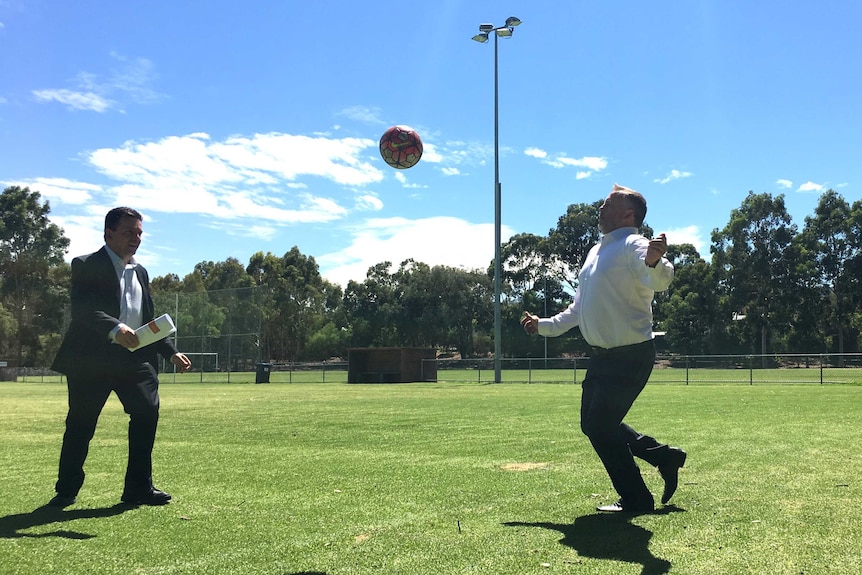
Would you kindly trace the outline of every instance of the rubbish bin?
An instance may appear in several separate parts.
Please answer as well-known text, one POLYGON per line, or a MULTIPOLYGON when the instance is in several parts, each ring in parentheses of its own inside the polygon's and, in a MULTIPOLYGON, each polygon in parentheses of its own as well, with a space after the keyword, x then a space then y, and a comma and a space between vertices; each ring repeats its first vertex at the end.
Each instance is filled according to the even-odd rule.
POLYGON ((270 374, 272 363, 256 363, 256 372, 255 383, 257 384, 270 382, 270 374))

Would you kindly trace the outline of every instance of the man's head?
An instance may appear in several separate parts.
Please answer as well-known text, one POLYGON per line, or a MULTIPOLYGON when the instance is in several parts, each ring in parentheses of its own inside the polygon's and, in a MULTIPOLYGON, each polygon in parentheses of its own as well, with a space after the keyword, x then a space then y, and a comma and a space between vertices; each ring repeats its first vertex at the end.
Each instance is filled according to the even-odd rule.
POLYGON ((602 233, 609 233, 621 227, 634 227, 639 228, 643 223, 647 210, 646 200, 640 193, 615 183, 611 191, 600 208, 599 228, 602 233))
POLYGON ((105 219, 104 238, 107 246, 127 263, 136 252, 141 242, 142 234, 142 215, 134 209, 126 207, 117 207, 107 213, 105 219))

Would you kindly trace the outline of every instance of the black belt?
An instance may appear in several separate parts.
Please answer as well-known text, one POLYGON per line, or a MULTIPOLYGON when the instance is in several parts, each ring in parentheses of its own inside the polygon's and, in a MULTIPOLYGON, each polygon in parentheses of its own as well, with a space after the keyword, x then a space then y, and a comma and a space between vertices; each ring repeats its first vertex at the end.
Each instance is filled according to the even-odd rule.
POLYGON ((590 346, 591 356, 595 357, 620 354, 623 354, 629 351, 633 351, 639 347, 653 344, 653 340, 647 340, 640 343, 610 348, 605 348, 594 346, 590 346))

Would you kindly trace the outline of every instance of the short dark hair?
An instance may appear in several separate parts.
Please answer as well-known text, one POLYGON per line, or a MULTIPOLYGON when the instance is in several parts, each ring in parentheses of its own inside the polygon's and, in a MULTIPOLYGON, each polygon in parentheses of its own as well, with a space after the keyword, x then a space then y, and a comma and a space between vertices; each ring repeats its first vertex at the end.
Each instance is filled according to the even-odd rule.
POLYGON ((124 217, 131 217, 142 222, 143 218, 142 215, 135 209, 128 207, 117 207, 110 210, 105 217, 105 229, 109 229, 115 231, 120 221, 124 217))

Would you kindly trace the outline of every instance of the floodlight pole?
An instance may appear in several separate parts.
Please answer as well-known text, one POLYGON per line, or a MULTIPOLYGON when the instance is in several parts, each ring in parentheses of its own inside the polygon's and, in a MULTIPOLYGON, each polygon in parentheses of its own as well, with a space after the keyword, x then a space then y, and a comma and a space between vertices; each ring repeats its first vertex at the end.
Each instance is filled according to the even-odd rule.
POLYGON ((501 256, 501 184, 499 174, 499 115, 498 92, 498 35, 494 33, 494 139, 495 189, 495 211, 494 286, 494 361, 495 383, 501 383, 501 359, 502 355, 501 314, 501 277, 502 273, 501 256))
POLYGON ((501 301, 502 295, 501 281, 502 277, 501 246, 501 184, 499 174, 499 133, 498 40, 498 36, 512 37, 513 27, 518 25, 522 22, 514 17, 509 17, 504 26, 495 26, 486 24, 480 25, 480 33, 472 38, 481 43, 486 42, 491 33, 494 37, 494 199, 495 203, 494 214, 494 234, 495 238, 494 257, 494 383, 501 383, 502 333, 501 301))

